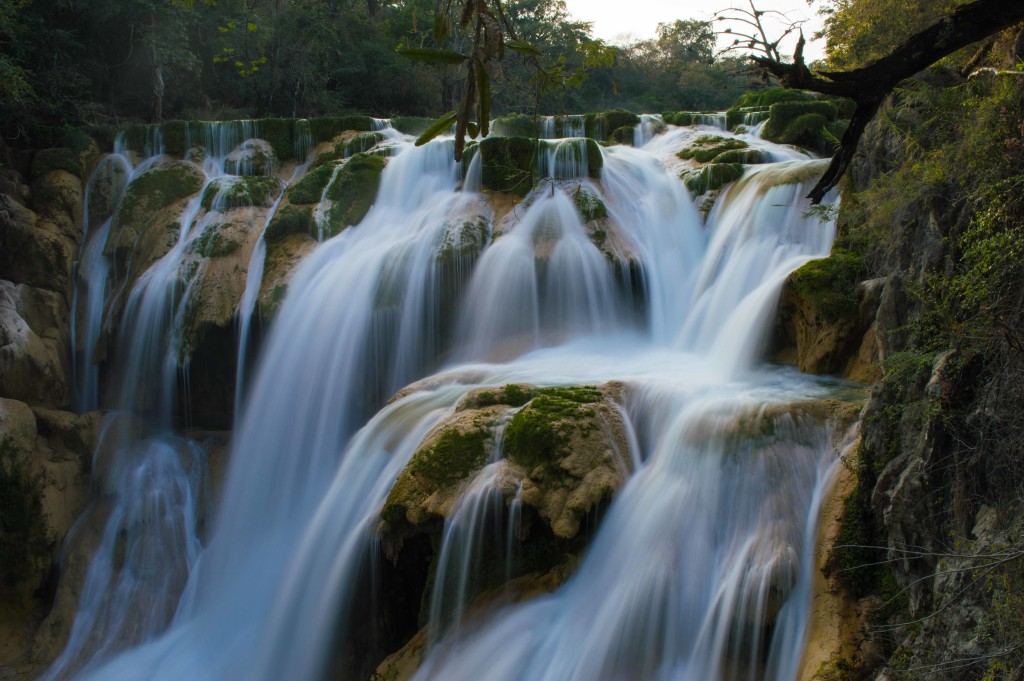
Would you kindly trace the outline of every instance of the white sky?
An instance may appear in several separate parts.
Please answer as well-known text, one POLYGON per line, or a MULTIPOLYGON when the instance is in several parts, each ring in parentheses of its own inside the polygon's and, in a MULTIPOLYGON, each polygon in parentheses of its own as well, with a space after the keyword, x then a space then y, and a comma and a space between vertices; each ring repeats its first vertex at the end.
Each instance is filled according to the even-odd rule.
MULTIPOLYGON (((630 35, 639 39, 653 38, 658 23, 669 23, 679 19, 710 20, 714 11, 729 7, 749 7, 747 0, 565 0, 571 16, 578 20, 593 22, 593 36, 612 43, 621 43, 623 36, 630 35)), ((824 53, 824 40, 811 41, 811 35, 821 27, 821 21, 813 7, 809 7, 806 0, 755 0, 758 10, 774 10, 784 12, 794 20, 807 20, 804 26, 804 34, 808 42, 805 51, 805 58, 809 62, 822 58, 824 53)), ((796 39, 784 43, 783 55, 791 58, 796 39)))

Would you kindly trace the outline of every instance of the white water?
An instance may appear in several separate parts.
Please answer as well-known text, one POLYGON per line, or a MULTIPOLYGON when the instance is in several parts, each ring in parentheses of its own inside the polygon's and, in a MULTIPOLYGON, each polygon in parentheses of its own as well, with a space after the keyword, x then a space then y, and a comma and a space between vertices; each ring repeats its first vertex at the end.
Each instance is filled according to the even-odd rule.
MULTIPOLYGON (((93 679, 316 679, 328 674, 343 677, 373 618, 361 604, 365 566, 377 556, 376 517, 392 484, 423 438, 471 388, 515 382, 549 385, 623 381, 634 474, 614 501, 575 576, 551 596, 480 615, 472 627, 458 625, 475 591, 472 565, 482 543, 495 542, 511 555, 514 513, 493 506, 501 459, 482 470, 449 521, 430 613, 435 642, 418 679, 794 679, 806 621, 814 520, 832 461, 832 434, 815 423, 779 423, 778 436, 758 445, 726 436, 735 414, 767 404, 821 397, 828 388, 790 372, 758 368, 756 358, 780 285, 790 270, 830 250, 835 228, 802 217, 811 170, 789 167, 753 171, 721 198, 705 227, 681 183, 661 162, 696 132, 671 129, 639 148, 606 148, 602 179, 590 180, 578 144, 551 144, 540 169, 547 181, 517 209, 518 220, 481 253, 470 245, 455 258, 438 257, 463 244, 459 225, 493 215, 470 170, 464 189, 449 139, 416 148, 403 141, 385 171, 375 204, 362 223, 325 242, 298 267, 248 386, 213 538, 201 554, 191 525, 201 484, 177 484, 179 546, 167 562, 176 594, 188 580, 171 624, 165 607, 154 625, 124 643, 146 642, 110 658, 116 647, 91 645, 99 665, 81 675, 93 679), (601 196, 628 254, 607 255, 593 242, 572 203, 571 192, 581 185, 601 196), (394 391, 437 370, 432 385, 379 409, 394 391), (771 614, 775 623, 770 641, 760 623, 771 614), (495 538, 479 535, 488 525, 502 528, 495 538), (640 291, 624 275, 633 267, 640 291)), ((124 408, 146 402, 167 418, 177 369, 175 267, 189 238, 189 218, 177 245, 142 278, 129 297, 120 348, 128 358, 124 408)), ((192 445, 161 436, 131 461, 180 470, 166 479, 196 479, 187 451, 201 458, 192 445)), ((248 330, 258 281, 252 280, 242 304, 248 330)), ((103 598, 103 587, 87 586, 83 606, 103 598)), ((110 489, 133 489, 120 473, 109 476, 110 489)), ((128 605, 110 600, 126 622, 137 616, 128 605)))

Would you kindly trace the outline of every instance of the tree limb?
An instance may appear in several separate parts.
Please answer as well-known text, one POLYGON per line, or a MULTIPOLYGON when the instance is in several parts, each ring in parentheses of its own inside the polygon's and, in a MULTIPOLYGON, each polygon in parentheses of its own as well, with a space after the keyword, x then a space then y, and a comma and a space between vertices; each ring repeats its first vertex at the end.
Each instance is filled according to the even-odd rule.
POLYGON ((812 73, 804 63, 803 54, 804 40, 802 35, 797 45, 793 63, 786 63, 766 57, 752 56, 754 62, 777 77, 783 87, 807 90, 854 100, 856 107, 850 123, 827 170, 808 196, 815 205, 836 185, 849 166, 860 138, 884 99, 898 83, 921 71, 945 56, 1024 20, 1024 2, 1007 2, 1003 0, 977 0, 960 7, 934 24, 912 36, 888 55, 863 67, 848 71, 812 73))

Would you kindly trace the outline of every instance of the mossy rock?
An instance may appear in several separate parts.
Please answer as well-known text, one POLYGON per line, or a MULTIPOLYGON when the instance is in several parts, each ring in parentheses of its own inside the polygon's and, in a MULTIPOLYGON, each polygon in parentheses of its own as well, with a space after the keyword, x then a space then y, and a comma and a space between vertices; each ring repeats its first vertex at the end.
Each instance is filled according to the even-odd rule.
POLYGON ((585 114, 584 121, 585 136, 602 142, 611 140, 614 133, 619 129, 625 127, 631 128, 640 123, 640 117, 636 114, 623 110, 611 110, 606 112, 585 114))
POLYGON ((537 140, 524 137, 498 137, 490 136, 480 142, 479 148, 482 159, 482 184, 485 189, 524 196, 532 189, 536 175, 537 157, 537 140))
POLYGON ((798 102, 813 101, 817 99, 817 95, 806 91, 776 87, 749 91, 742 94, 731 109, 759 107, 766 107, 783 102, 798 102))
POLYGON ((694 160, 700 163, 709 163, 725 152, 729 151, 750 148, 747 143, 739 139, 708 135, 704 135, 694 140, 691 146, 678 152, 677 157, 684 160, 694 160))
POLYGON ((522 114, 510 114, 493 120, 491 126, 494 135, 498 135, 508 137, 521 137, 532 138, 537 136, 537 125, 534 117, 522 114))
POLYGON ((165 152, 170 155, 183 156, 187 150, 187 140, 189 136, 188 132, 189 124, 185 121, 178 120, 163 123, 160 127, 164 145, 165 152))
POLYGON ((390 118, 391 125, 394 129, 404 134, 418 136, 427 130, 433 122, 433 119, 424 117, 402 116, 390 118))
POLYGON ((257 136, 269 143, 276 157, 279 161, 296 159, 297 155, 296 144, 296 133, 297 123, 293 119, 281 118, 267 118, 256 121, 257 136))
POLYGON ((862 258, 855 253, 842 249, 835 249, 829 257, 810 261, 791 274, 785 286, 798 296, 804 305, 814 314, 828 323, 834 323, 844 318, 856 317, 858 310, 858 296, 856 288, 863 268, 862 258))
POLYGON ((308 120, 309 132, 314 141, 323 141, 332 139, 342 132, 349 131, 370 132, 375 130, 377 124, 371 117, 362 115, 351 115, 347 116, 314 118, 308 120))
POLYGON ((287 193, 289 201, 293 204, 315 204, 320 202, 324 196, 324 192, 335 171, 336 164, 325 164, 310 171, 298 181, 288 188, 287 193))
POLYGON ((762 133, 764 138, 781 143, 789 143, 781 140, 791 128, 791 124, 798 119, 809 114, 820 116, 825 122, 835 120, 837 116, 837 107, 835 103, 827 101, 795 101, 773 104, 770 109, 770 115, 762 133))
POLYGON ((271 220, 264 233, 264 240, 268 245, 280 241, 290 234, 303 234, 310 235, 316 230, 312 206, 290 204, 281 207, 271 220))
POLYGON ((133 180, 127 187, 117 211, 113 228, 115 233, 126 228, 137 233, 147 222, 146 217, 155 213, 177 201, 197 193, 202 187, 204 180, 201 171, 193 164, 183 161, 175 161, 156 164, 133 180))
POLYGON ((694 124, 694 117, 692 112, 665 112, 661 114, 664 122, 671 125, 680 126, 690 126, 694 124))
POLYGON ((632 145, 634 136, 634 127, 620 127, 613 132, 610 136, 610 141, 615 144, 632 145))
POLYGON ((746 149, 734 149, 723 152, 713 158, 712 163, 718 164, 733 163, 737 163, 751 165, 767 163, 771 162, 770 154, 764 150, 748 148, 746 149))
POLYGON ((80 178, 84 175, 80 154, 67 147, 42 149, 33 156, 31 167, 31 176, 33 180, 55 170, 64 170, 80 178))
POLYGON ((474 409, 497 405, 507 405, 513 407, 520 407, 524 405, 537 394, 537 388, 528 384, 508 384, 504 386, 493 388, 485 388, 472 391, 465 396, 458 406, 457 410, 474 409))
POLYGON ((205 229, 190 245, 190 250, 204 258, 217 258, 224 257, 233 253, 241 247, 241 243, 235 239, 227 238, 221 233, 221 224, 209 224, 205 229))
POLYGON ((572 200, 584 223, 609 217, 606 205, 598 195, 588 188, 580 185, 571 195, 572 200))
POLYGON ((240 176, 242 177, 219 178, 210 182, 205 191, 201 200, 203 208, 209 211, 213 209, 223 212, 233 208, 245 206, 270 207, 280 190, 280 183, 275 177, 257 176, 240 176))
POLYGON ((487 463, 494 442, 492 429, 503 409, 494 407, 457 412, 428 434, 397 479, 382 507, 381 517, 390 533, 442 519, 457 501, 459 488, 487 463))
POLYGON ((744 165, 737 163, 711 163, 696 171, 686 171, 680 175, 688 189, 697 197, 719 189, 727 184, 740 178, 744 171, 744 165))
MULTIPOLYGON (((358 153, 370 152, 385 139, 383 133, 377 132, 357 133, 347 140, 336 144, 332 150, 319 154, 315 161, 314 168, 348 158, 358 153)), ((375 154, 386 157, 390 155, 390 148, 387 153, 375 154)))
POLYGON ((386 157, 365 153, 358 153, 347 160, 327 188, 325 196, 333 203, 328 212, 324 236, 333 236, 346 227, 360 223, 375 201, 380 184, 380 178, 387 161, 386 157))
POLYGON ((567 441, 568 431, 577 426, 573 422, 578 417, 586 418, 592 415, 592 409, 586 406, 603 401, 603 394, 594 386, 539 389, 527 405, 516 414, 506 427, 504 441, 505 453, 510 460, 523 466, 529 471, 535 471, 541 467, 550 467, 567 441))

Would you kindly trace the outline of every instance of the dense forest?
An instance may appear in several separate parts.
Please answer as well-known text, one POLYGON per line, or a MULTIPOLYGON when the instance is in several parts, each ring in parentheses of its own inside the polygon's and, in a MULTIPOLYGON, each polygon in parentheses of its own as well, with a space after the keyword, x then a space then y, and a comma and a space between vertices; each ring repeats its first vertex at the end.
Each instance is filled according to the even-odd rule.
MULTIPOLYGON (((25 2, 6 0, 0 7, 0 116, 9 140, 37 124, 89 124, 180 119, 225 119, 276 116, 300 117, 357 112, 375 115, 438 115, 453 108, 462 86, 458 68, 412 61, 399 55, 395 47, 434 47, 434 1, 268 0, 148 0, 25 2)), ((493 112, 577 113, 615 108, 643 111, 723 109, 748 85, 748 76, 737 71, 737 58, 715 58, 715 36, 709 23, 685 19, 661 26, 656 38, 613 47, 591 37, 589 24, 571 18, 561 0, 516 0, 506 3, 507 14, 521 39, 539 47, 545 69, 560 76, 540 89, 532 66, 521 56, 509 55, 493 92, 493 112)))

